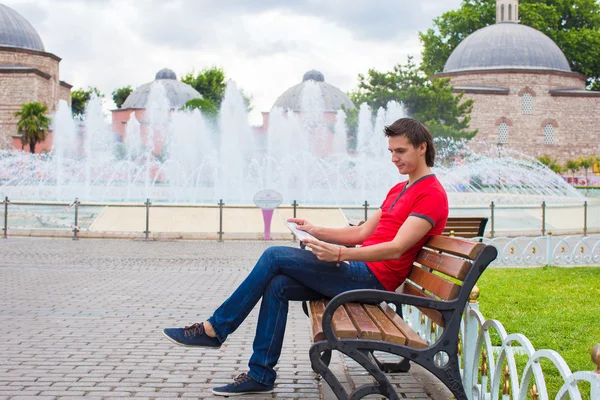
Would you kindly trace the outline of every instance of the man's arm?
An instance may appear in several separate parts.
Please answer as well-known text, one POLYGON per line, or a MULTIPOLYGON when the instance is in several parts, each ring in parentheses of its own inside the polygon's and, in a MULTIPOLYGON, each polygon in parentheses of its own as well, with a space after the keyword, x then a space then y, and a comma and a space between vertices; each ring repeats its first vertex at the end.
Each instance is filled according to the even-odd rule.
POLYGON ((339 259, 341 261, 379 261, 397 259, 427 234, 432 227, 431 223, 425 219, 414 216, 409 216, 399 230, 397 234, 392 241, 371 246, 356 248, 349 248, 341 247, 322 242, 309 239, 304 242, 320 260, 324 261, 335 262, 339 259))
POLYGON ((326 242, 344 245, 355 245, 360 244, 375 231, 383 212, 379 209, 369 217, 366 222, 359 226, 350 226, 342 228, 332 228, 318 227, 311 224, 304 220, 291 218, 289 221, 297 223, 299 229, 305 231, 321 241, 326 242))

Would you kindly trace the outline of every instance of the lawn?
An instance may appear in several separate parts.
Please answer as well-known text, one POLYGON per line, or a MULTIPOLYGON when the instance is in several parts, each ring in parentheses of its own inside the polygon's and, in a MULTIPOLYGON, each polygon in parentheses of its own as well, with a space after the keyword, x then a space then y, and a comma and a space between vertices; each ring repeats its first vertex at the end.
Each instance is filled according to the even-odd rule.
MULTIPOLYGON (((568 268, 544 267, 540 268, 490 268, 482 276, 477 284, 481 292, 479 299, 480 310, 486 318, 499 320, 506 329, 507 333, 521 333, 528 337, 536 350, 543 349, 551 349, 557 351, 565 360, 573 372, 596 370, 590 356, 592 347, 600 342, 600 267, 568 268)), ((551 393, 555 393, 563 382, 557 371, 550 367, 545 373, 551 393)), ((543 363, 543 368, 548 367, 547 363, 543 363)))

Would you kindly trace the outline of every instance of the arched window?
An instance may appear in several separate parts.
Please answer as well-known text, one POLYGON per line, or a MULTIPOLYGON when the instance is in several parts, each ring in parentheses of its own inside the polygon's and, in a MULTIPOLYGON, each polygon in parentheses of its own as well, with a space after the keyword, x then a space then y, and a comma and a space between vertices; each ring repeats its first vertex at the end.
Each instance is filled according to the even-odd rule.
POLYGON ((509 131, 509 127, 507 123, 503 122, 498 125, 498 143, 500 144, 504 144, 508 142, 509 131))
POLYGON ((550 123, 549 123, 545 125, 544 130, 544 144, 555 144, 555 135, 554 126, 550 123))
POLYGON ((510 3, 508 6, 508 20, 511 21, 512 19, 512 6, 510 3))
POLYGON ((525 114, 532 114, 533 108, 533 96, 529 93, 524 93, 522 97, 522 113, 525 114))
POLYGON ((501 22, 505 21, 504 20, 504 4, 502 4, 501 7, 501 22))

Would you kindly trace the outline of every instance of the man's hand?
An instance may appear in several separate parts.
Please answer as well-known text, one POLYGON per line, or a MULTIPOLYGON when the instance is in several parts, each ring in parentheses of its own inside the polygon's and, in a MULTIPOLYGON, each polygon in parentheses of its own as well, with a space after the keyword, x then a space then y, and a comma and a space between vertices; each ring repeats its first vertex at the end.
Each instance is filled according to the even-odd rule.
POLYGON ((318 239, 309 239, 308 238, 301 241, 312 250, 312 253, 316 255, 319 260, 329 262, 338 262, 340 255, 340 250, 343 247, 316 240, 318 239))
POLYGON ((297 224, 298 231, 299 230, 304 231, 314 236, 313 233, 315 229, 315 226, 308 221, 303 219, 295 218, 288 218, 287 222, 293 222, 297 224))

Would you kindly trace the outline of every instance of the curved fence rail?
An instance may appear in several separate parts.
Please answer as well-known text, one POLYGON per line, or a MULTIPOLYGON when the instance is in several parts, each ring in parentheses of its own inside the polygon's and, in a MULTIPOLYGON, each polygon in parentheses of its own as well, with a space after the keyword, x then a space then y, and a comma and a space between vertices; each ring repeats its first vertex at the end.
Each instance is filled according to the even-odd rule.
MULTIPOLYGON (((498 320, 486 320, 479 310, 477 300, 479 290, 475 289, 464 311, 459 350, 463 385, 470 400, 526 400, 569 399, 576 400, 587 399, 600 400, 600 344, 596 345, 592 351, 592 360, 597 366, 597 371, 581 371, 573 373, 561 355, 553 350, 536 350, 528 338, 521 334, 509 334, 498 320), (548 389, 546 372, 553 368, 560 374, 561 386, 555 394, 548 389)), ((409 306, 403 306, 404 319, 418 333, 421 338, 430 343, 435 342, 442 329, 416 308, 409 306)), ((442 366, 446 360, 439 357, 438 361, 442 366)))
POLYGON ((486 244, 492 245, 498 249, 498 258, 490 265, 517 266, 535 266, 552 265, 556 266, 567 265, 600 265, 600 235, 593 235, 585 236, 581 235, 563 236, 546 235, 537 237, 503 237, 491 238, 479 237, 466 240, 479 240, 486 244))

